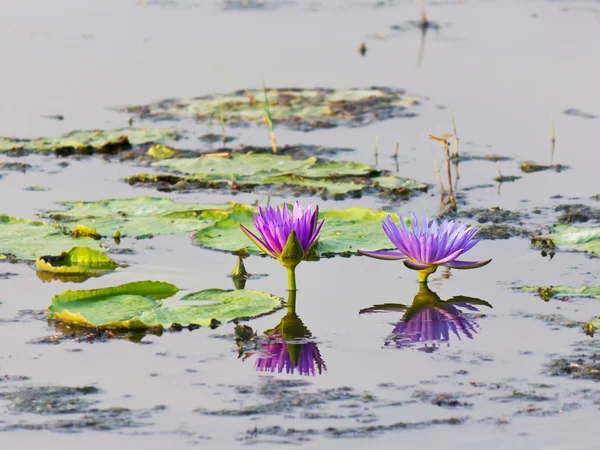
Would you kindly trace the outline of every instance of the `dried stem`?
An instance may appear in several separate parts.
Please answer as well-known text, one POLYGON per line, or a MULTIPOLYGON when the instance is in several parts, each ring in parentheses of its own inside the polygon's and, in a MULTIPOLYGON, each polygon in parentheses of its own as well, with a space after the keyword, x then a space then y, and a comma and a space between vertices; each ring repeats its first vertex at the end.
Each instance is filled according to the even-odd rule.
POLYGON ((451 107, 449 108, 451 117, 453 134, 454 136, 454 147, 453 158, 458 158, 459 154, 458 148, 459 146, 459 139, 457 135, 457 133, 454 115, 452 110, 451 107))
POLYGON ((439 168, 435 157, 434 155, 433 160, 434 170, 439 183, 441 192, 443 197, 447 195, 446 191, 444 187, 439 168))
POLYGON ((453 192, 452 181, 451 167, 450 154, 450 145, 448 141, 445 141, 444 146, 445 155, 446 163, 446 167, 448 182, 449 197, 453 208, 455 210, 457 209, 455 197, 453 192))
POLYGON ((427 18, 427 17, 425 9, 425 0, 419 0, 421 19, 420 23, 422 28, 426 28, 428 26, 429 22, 427 18))

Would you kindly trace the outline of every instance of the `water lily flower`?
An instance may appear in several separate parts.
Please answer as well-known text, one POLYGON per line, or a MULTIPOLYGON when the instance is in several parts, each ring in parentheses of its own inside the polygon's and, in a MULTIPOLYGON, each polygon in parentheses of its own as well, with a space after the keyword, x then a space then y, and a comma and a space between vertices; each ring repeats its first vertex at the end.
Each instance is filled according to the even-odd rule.
POLYGON ((260 238, 253 233, 240 223, 241 230, 266 254, 280 261, 280 263, 288 269, 290 289, 296 289, 294 271, 296 266, 304 259, 311 248, 316 242, 323 224, 324 220, 318 223, 318 206, 314 208, 311 203, 304 211, 299 202, 295 202, 292 212, 287 204, 276 208, 269 207, 265 208, 259 208, 259 212, 254 215, 253 223, 260 234, 260 238))
POLYGON ((413 212, 411 216, 411 226, 410 229, 403 217, 400 217, 400 227, 395 223, 390 215, 385 218, 382 225, 384 231, 399 251, 370 251, 358 250, 361 254, 378 259, 391 260, 403 260, 406 267, 419 271, 420 282, 425 282, 428 276, 436 271, 438 266, 460 269, 470 269, 484 266, 489 263, 492 259, 481 261, 459 261, 458 258, 477 244, 480 240, 474 238, 480 229, 453 221, 444 220, 440 225, 435 219, 430 224, 426 214, 421 225, 413 212))

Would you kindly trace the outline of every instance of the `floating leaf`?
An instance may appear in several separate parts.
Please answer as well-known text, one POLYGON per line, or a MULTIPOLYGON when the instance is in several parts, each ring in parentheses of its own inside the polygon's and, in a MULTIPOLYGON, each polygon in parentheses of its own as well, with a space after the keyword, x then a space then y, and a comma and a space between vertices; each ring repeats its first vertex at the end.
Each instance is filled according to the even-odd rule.
POLYGON ((89 276, 100 275, 115 270, 118 266, 117 262, 100 252, 86 247, 73 247, 72 249, 57 256, 42 256, 36 260, 35 265, 41 271, 67 275, 91 275, 89 276))
POLYGON ((588 252, 595 256, 600 256, 600 227, 582 228, 566 225, 556 225, 552 233, 541 236, 533 236, 532 241, 540 244, 544 247, 560 250, 573 251, 588 252))
POLYGON ((178 292, 178 288, 171 284, 162 282, 144 281, 142 282, 130 283, 115 287, 94 290, 70 291, 54 296, 49 311, 48 318, 92 327, 115 328, 148 328, 145 324, 138 319, 139 315, 146 311, 158 308, 161 304, 158 300, 170 297, 178 292))
POLYGON ((332 195, 343 195, 353 192, 372 191, 397 194, 403 194, 416 190, 427 190, 427 185, 414 180, 401 178, 388 174, 380 177, 381 171, 362 163, 342 161, 325 161, 312 157, 299 160, 287 155, 280 155, 257 153, 235 153, 231 154, 208 155, 191 159, 176 158, 155 162, 153 166, 168 171, 170 174, 140 174, 128 178, 129 184, 140 184, 160 187, 164 185, 178 187, 183 183, 189 189, 224 188, 238 190, 251 190, 257 187, 288 187, 315 193, 324 193, 332 195))
POLYGON ((64 211, 50 211, 43 214, 44 218, 50 218, 67 223, 77 223, 92 226, 101 234, 105 236, 113 236, 118 231, 121 237, 149 237, 159 234, 186 234, 211 225, 226 216, 232 204, 205 204, 175 203, 172 199, 149 197, 139 197, 126 199, 110 199, 91 202, 78 201, 60 203, 69 208, 64 211))
POLYGON ((282 306, 282 299, 263 292, 247 290, 228 291, 217 289, 212 289, 190 294, 182 299, 187 305, 163 307, 158 300, 174 295, 178 290, 175 286, 168 283, 145 281, 109 288, 86 291, 69 291, 55 296, 49 309, 49 318, 86 326, 117 329, 139 329, 168 328, 175 324, 182 326, 196 325, 203 326, 217 322, 228 322, 235 319, 250 318, 270 313, 282 306))
POLYGON ((138 115, 142 118, 158 120, 173 120, 183 118, 192 118, 196 120, 207 120, 215 114, 217 109, 217 101, 220 103, 224 121, 230 125, 254 123, 259 124, 264 122, 266 102, 262 100, 266 95, 269 100, 268 110, 270 120, 275 124, 283 124, 293 128, 307 131, 338 126, 358 126, 395 117, 410 117, 416 115, 406 110, 420 103, 418 98, 406 95, 404 91, 395 89, 374 87, 366 89, 271 89, 244 91, 238 91, 231 94, 177 99, 169 99, 146 105, 121 107, 116 110, 138 115), (254 103, 247 100, 249 96, 255 99, 254 103))
POLYGON ((66 251, 76 246, 83 246, 99 250, 101 242, 88 238, 74 238, 63 228, 38 221, 17 218, 0 214, 0 255, 4 255, 4 259, 9 256, 22 260, 35 260, 43 254, 56 255, 66 251))
MULTIPOLYGON (((317 256, 329 256, 347 253, 355 253, 358 248, 369 250, 391 249, 393 246, 382 229, 382 222, 388 213, 382 211, 376 212, 370 209, 354 207, 348 209, 320 212, 319 219, 326 220, 315 249, 317 256)), ((193 236, 195 243, 207 248, 230 252, 243 248, 253 255, 262 253, 240 230, 240 223, 253 230, 252 220, 255 209, 245 205, 236 205, 227 217, 211 226, 197 232, 193 236)))
POLYGON ((111 130, 78 130, 70 132, 58 138, 18 139, 14 138, 0 137, 0 152, 15 150, 46 152, 68 150, 83 152, 111 152, 126 149, 130 146, 155 142, 168 139, 177 139, 180 135, 175 129, 163 128, 126 128, 111 130))
POLYGON ((249 290, 232 290, 210 289, 190 294, 182 298, 183 301, 195 301, 197 305, 166 307, 145 312, 140 316, 140 320, 149 326, 162 325, 164 329, 170 327, 174 322, 183 326, 195 325, 207 326, 216 321, 223 323, 229 322, 235 319, 252 318, 272 312, 282 306, 282 299, 264 292, 249 290))
POLYGON ((585 297, 600 298, 600 286, 590 286, 576 287, 561 285, 556 286, 524 286, 516 288, 516 289, 527 292, 534 292, 540 294, 543 298, 548 299, 559 296, 572 297, 585 297))
POLYGON ((89 237, 93 239, 100 239, 101 237, 98 233, 96 229, 92 227, 88 227, 83 225, 77 225, 72 231, 73 236, 77 238, 80 237, 89 237))

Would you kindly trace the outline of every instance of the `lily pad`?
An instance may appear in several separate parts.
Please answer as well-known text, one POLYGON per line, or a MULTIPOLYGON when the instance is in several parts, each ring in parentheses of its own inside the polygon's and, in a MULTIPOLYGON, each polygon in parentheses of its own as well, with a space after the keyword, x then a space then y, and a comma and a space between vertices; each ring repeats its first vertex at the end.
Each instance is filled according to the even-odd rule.
POLYGON ((149 197, 139 197, 124 199, 110 199, 91 202, 78 201, 59 203, 69 208, 64 211, 48 211, 42 215, 46 218, 50 218, 68 224, 73 223, 84 224, 95 228, 101 235, 112 236, 118 231, 121 237, 149 237, 159 234, 183 234, 198 230, 211 225, 226 216, 232 204, 209 204, 175 203, 172 199, 149 197))
POLYGON ((58 274, 71 275, 100 275, 114 270, 120 265, 115 261, 102 253, 87 247, 73 247, 72 249, 57 256, 42 256, 35 261, 35 267, 41 271, 50 272, 58 274))
POLYGON ((181 301, 197 302, 197 305, 166 307, 145 312, 140 316, 140 320, 150 326, 160 325, 165 329, 176 323, 184 327, 191 325, 208 326, 215 321, 223 323, 229 322, 235 319, 243 319, 252 318, 272 312, 282 306, 282 299, 273 295, 263 292, 251 290, 233 290, 209 289, 184 296, 181 301))
POLYGON ((162 305, 158 300, 170 297, 178 292, 178 288, 170 283, 148 281, 130 283, 115 287, 94 290, 68 291, 62 294, 55 295, 52 300, 52 304, 48 309, 49 313, 48 318, 92 327, 113 328, 148 328, 145 324, 139 320, 138 316, 146 311, 158 308, 162 305))
POLYGON ((111 130, 76 130, 56 138, 21 139, 4 137, 0 137, 0 152, 13 151, 17 150, 28 152, 62 152, 101 153, 106 152, 110 153, 121 150, 127 149, 134 145, 146 144, 169 139, 176 139, 181 136, 175 129, 165 128, 126 128, 111 130))
POLYGON ((67 251, 75 246, 84 247, 100 250, 100 241, 85 237, 76 238, 69 234, 64 228, 38 221, 17 218, 0 214, 0 259, 12 258, 19 260, 35 260, 40 256, 46 254, 59 254, 67 251))
POLYGON ((154 144, 152 147, 151 146, 145 154, 153 159, 160 160, 171 158, 177 155, 178 151, 171 147, 165 145, 159 144, 154 144))
MULTIPOLYGON (((419 104, 420 98, 406 95, 404 90, 374 87, 363 89, 295 89, 283 88, 266 90, 272 122, 305 131, 340 126, 362 126, 376 121, 397 117, 411 117, 416 114, 406 111, 419 104)), ((221 103, 224 121, 229 125, 263 124, 265 107, 263 90, 252 90, 223 95, 212 95, 192 98, 168 99, 145 105, 120 107, 114 109, 136 115, 143 119, 168 120, 191 118, 198 120, 207 120, 217 114, 221 103)))
POLYGON ((600 256, 600 227, 582 228, 566 225, 556 225, 552 233, 545 235, 532 237, 533 243, 544 247, 558 250, 587 252, 594 256, 600 256))
POLYGON ((88 291, 69 291, 55 296, 49 309, 49 318, 85 326, 112 329, 146 329, 169 328, 175 324, 180 327, 187 326, 206 326, 219 322, 228 322, 236 319, 251 318, 270 313, 280 308, 283 303, 282 299, 267 293, 249 290, 230 291, 218 289, 210 289, 183 296, 184 305, 162 307, 160 300, 174 295, 179 290, 173 284, 160 282, 144 281, 115 287, 88 291))
POLYGON ((224 155, 211 155, 190 159, 169 159, 152 163, 159 169, 167 170, 170 174, 141 174, 127 178, 131 185, 141 184, 170 189, 178 188, 183 184, 189 189, 223 188, 237 190, 252 190, 257 187, 278 188, 287 187, 305 192, 342 196, 353 192, 358 193, 374 191, 382 193, 403 194, 418 190, 426 190, 428 185, 409 179, 401 178, 388 174, 382 175, 381 171, 362 163, 342 161, 325 161, 314 157, 298 160, 286 155, 255 153, 235 153, 224 155))
MULTIPOLYGON (((382 222, 388 213, 359 207, 354 207, 348 209, 320 212, 319 218, 326 221, 314 250, 317 256, 325 257, 343 254, 353 254, 359 249, 377 250, 394 248, 382 229, 382 222)), ((254 230, 252 223, 253 215, 256 210, 246 205, 236 205, 227 217, 211 226, 192 234, 193 241, 200 246, 216 250, 231 252, 244 248, 251 254, 259 254, 263 253, 240 230, 240 223, 254 230)))
POLYGON ((600 286, 590 286, 576 287, 561 285, 556 286, 524 286, 516 288, 517 289, 526 292, 533 292, 538 294, 543 298, 547 300, 554 297, 588 297, 600 299, 600 286))

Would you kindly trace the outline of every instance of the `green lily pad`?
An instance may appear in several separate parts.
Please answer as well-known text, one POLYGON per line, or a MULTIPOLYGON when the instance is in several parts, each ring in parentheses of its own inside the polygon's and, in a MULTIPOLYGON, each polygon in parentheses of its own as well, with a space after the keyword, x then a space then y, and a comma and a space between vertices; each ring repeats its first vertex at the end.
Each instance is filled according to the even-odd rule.
POLYGON ((42 256, 36 260, 35 265, 38 270, 48 272, 67 275, 100 275, 114 270, 120 265, 115 261, 102 253, 87 247, 73 247, 72 249, 57 256, 42 256))
MULTIPOLYGON (((277 125, 282 124, 292 128, 305 131, 340 126, 362 126, 376 121, 397 117, 411 117, 416 114, 408 111, 420 103, 417 97, 406 95, 403 90, 373 87, 365 89, 267 89, 266 93, 269 103, 268 109, 272 122, 277 125)), ((192 118, 196 120, 208 120, 212 117, 218 117, 219 102, 222 106, 223 119, 229 125, 252 124, 264 124, 265 92, 261 90, 251 90, 222 95, 213 95, 192 98, 168 99, 145 105, 120 107, 114 109, 133 114, 145 119, 162 120, 172 120, 186 118, 192 118)))
POLYGON ((73 223, 84 224, 95 228, 101 235, 112 236, 118 231, 121 237, 149 237, 160 234, 183 234, 198 230, 211 225, 226 216, 231 204, 207 204, 175 203, 172 199, 149 197, 139 197, 126 199, 110 199, 91 202, 78 201, 59 203, 69 208, 64 211, 49 211, 44 213, 43 217, 53 219, 68 224, 73 223))
MULTIPOLYGON (((392 249, 393 245, 382 229, 382 222, 388 213, 359 207, 355 207, 347 209, 319 212, 319 220, 324 219, 325 223, 321 231, 318 242, 314 248, 317 256, 327 257, 342 254, 355 253, 358 249, 373 250, 392 249)), ((240 223, 254 231, 252 223, 253 214, 256 210, 246 205, 236 205, 227 217, 211 226, 197 232, 191 237, 196 244, 211 249, 230 252, 245 248, 249 254, 258 254, 262 253, 247 237, 240 229, 240 223)))
POLYGON ((543 247, 560 250, 586 252, 596 256, 600 256, 600 227, 581 228, 567 225, 556 225, 551 233, 543 236, 534 236, 532 239, 534 244, 540 245, 543 247))
POLYGON ((142 282, 130 283, 115 287, 94 290, 68 291, 62 294, 55 295, 52 300, 52 304, 48 309, 49 313, 48 318, 73 323, 84 326, 108 328, 149 328, 138 319, 139 315, 146 311, 158 308, 162 305, 158 300, 170 297, 178 292, 178 288, 171 284, 162 282, 144 281, 142 282))
POLYGON ((70 150, 87 153, 100 152, 111 152, 126 149, 133 145, 145 144, 170 139, 177 139, 180 135, 175 129, 163 128, 127 128, 111 130, 76 130, 57 138, 22 139, 4 137, 0 137, 0 152, 19 150, 30 152, 57 152, 70 150))
POLYGON ((223 323, 229 322, 235 319, 241 319, 252 318, 272 312, 282 306, 282 299, 264 292, 249 290, 232 290, 210 289, 183 296, 182 301, 195 301, 197 305, 166 307, 144 312, 140 317, 141 321, 149 325, 160 325, 164 328, 169 328, 174 322, 183 326, 195 325, 207 326, 216 321, 223 323))
POLYGON ((85 237, 76 238, 69 234, 64 228, 38 221, 17 218, 0 214, 0 255, 5 259, 9 257, 20 260, 35 260, 40 256, 46 254, 60 254, 76 246, 100 250, 100 241, 85 237))
POLYGON ((362 163, 342 161, 325 161, 312 157, 299 160, 287 155, 263 153, 232 153, 226 157, 211 155, 190 159, 170 159, 154 162, 153 166, 169 172, 169 174, 142 174, 129 177, 128 182, 133 185, 138 184, 160 187, 169 186, 180 188, 183 183, 188 189, 224 188, 238 190, 251 190, 257 187, 267 187, 280 189, 286 187, 312 193, 335 195, 343 195, 353 192, 367 192, 374 191, 382 193, 405 194, 411 191, 426 190, 428 185, 413 180, 401 178, 388 174, 381 176, 381 171, 362 163))
POLYGON ((173 284, 159 282, 145 281, 115 287, 88 291, 69 291, 55 296, 49 309, 49 318, 85 326, 115 329, 144 329, 169 328, 173 325, 186 326, 194 325, 205 326, 218 322, 228 322, 235 319, 251 318, 270 313, 280 308, 283 303, 281 298, 263 292, 248 290, 229 291, 218 289, 210 289, 187 295, 181 300, 188 304, 164 307, 159 300, 173 296, 179 290, 173 284))

